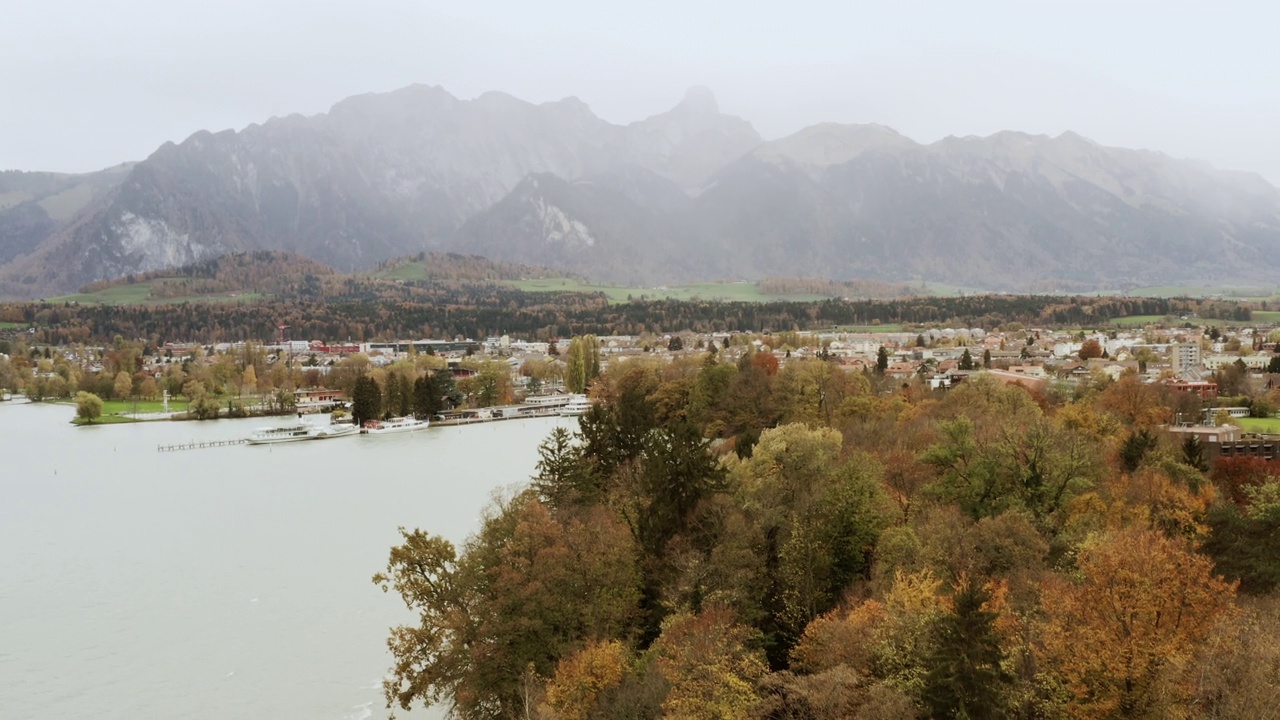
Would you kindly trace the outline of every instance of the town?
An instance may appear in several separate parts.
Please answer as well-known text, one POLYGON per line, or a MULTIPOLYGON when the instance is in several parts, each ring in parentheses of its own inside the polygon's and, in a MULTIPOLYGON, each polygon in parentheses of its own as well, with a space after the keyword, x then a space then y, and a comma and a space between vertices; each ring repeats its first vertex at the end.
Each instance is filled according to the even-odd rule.
POLYGON ((355 378, 369 374, 383 391, 382 415, 424 413, 446 423, 535 416, 569 401, 570 393, 589 393, 591 379, 605 369, 630 363, 656 363, 695 368, 708 361, 737 365, 747 356, 767 358, 781 369, 794 362, 823 361, 842 371, 874 378, 881 394, 914 388, 941 393, 978 374, 1040 394, 1070 395, 1124 379, 1165 388, 1179 397, 1165 427, 1171 433, 1196 436, 1213 454, 1250 453, 1272 458, 1272 444, 1245 441, 1280 429, 1272 416, 1280 405, 1280 330, 1264 326, 1224 326, 1183 318, 1177 325, 1151 324, 1139 329, 1069 330, 1024 327, 1015 322, 991 329, 926 327, 890 332, 801 331, 770 333, 728 333, 585 337, 542 342, 500 337, 353 343, 285 339, 287 327, 270 341, 210 344, 174 342, 153 345, 117 338, 111 346, 28 346, 19 332, 0 342, 0 399, 22 394, 33 401, 74 403, 78 393, 94 394, 107 405, 100 422, 201 419, 326 411, 348 407, 355 378), (442 375, 438 402, 425 409, 412 407, 408 389, 418 377, 442 375))

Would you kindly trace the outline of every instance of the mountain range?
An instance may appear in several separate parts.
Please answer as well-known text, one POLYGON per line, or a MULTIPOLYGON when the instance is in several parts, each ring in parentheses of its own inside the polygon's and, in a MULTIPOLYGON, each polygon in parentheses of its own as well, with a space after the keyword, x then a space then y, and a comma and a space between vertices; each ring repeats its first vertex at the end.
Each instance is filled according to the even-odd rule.
POLYGON ((1227 171, 1155 152, 1105 147, 1070 132, 1053 137, 1007 132, 920 144, 884 126, 819 124, 778 140, 764 141, 747 121, 722 113, 710 91, 695 87, 671 110, 628 125, 607 123, 576 98, 535 105, 496 91, 465 101, 439 88, 417 85, 388 93, 352 96, 320 115, 277 118, 238 131, 198 132, 179 144, 166 143, 145 160, 86 175, 0 172, 0 296, 35 297, 72 289, 93 281, 196 262, 228 253, 269 250, 299 253, 344 271, 423 251, 465 252, 504 261, 555 267, 599 280, 635 284, 781 276, 930 281, 997 290, 1116 289, 1145 285, 1269 282, 1280 265, 1280 191, 1257 175, 1227 171))

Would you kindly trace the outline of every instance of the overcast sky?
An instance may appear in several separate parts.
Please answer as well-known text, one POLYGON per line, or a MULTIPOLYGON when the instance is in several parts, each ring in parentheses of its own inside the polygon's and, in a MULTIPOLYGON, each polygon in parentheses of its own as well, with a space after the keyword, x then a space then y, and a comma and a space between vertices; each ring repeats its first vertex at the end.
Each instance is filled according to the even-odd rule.
POLYGON ((8 0, 0 11, 0 169, 86 171, 145 157, 165 140, 179 141, 199 129, 237 128, 278 115, 321 112, 343 97, 418 83, 440 85, 462 98, 497 89, 537 103, 576 95, 610 122, 629 122, 669 109, 692 84, 711 87, 724 111, 746 118, 769 139, 820 121, 886 124, 920 141, 1010 129, 1055 135, 1069 128, 1105 144, 1154 149, 1259 173, 1280 184, 1280 3, 1260 2, 977 2, 725 1, 713 3, 655 0, 615 10, 610 3, 513 0, 346 0, 8 0))

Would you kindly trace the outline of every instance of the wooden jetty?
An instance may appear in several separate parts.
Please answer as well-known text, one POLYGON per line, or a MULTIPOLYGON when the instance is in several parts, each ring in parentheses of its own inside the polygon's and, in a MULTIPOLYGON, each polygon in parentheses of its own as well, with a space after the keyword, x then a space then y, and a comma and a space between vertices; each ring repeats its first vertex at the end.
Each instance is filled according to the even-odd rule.
POLYGON ((241 439, 221 440, 185 443, 162 445, 157 446, 158 452, 172 452, 177 451, 229 446, 247 444, 248 439, 241 439))

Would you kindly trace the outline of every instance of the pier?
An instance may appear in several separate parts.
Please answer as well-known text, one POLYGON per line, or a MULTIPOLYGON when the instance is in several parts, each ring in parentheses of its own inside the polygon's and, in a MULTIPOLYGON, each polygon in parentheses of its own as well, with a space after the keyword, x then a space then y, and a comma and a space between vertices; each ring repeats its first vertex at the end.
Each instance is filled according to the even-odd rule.
POLYGON ((156 446, 159 452, 170 452, 228 446, 247 444, 247 439, 240 439, 207 441, 199 442, 193 441, 188 443, 170 444, 166 445, 164 444, 156 446))

